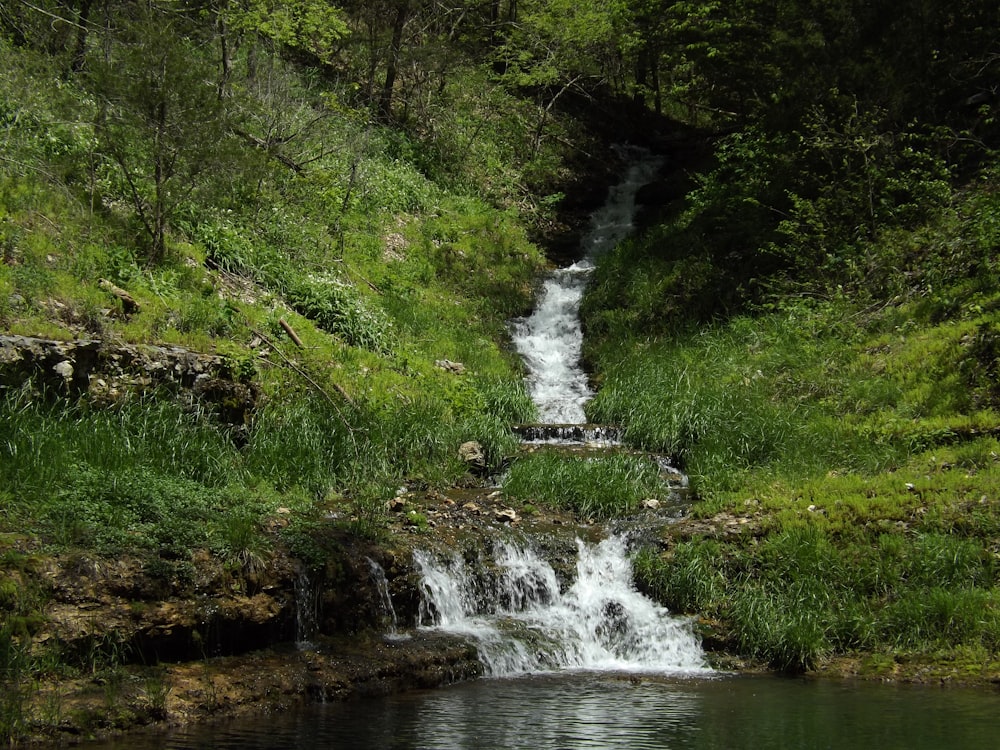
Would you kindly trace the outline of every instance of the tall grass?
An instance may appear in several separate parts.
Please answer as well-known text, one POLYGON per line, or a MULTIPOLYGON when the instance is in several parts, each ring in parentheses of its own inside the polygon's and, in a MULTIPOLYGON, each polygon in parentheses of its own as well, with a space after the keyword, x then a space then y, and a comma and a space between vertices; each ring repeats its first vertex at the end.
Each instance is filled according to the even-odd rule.
POLYGON ((746 358, 747 343, 719 332, 708 332, 683 345, 663 343, 649 345, 640 350, 625 351, 618 360, 608 366, 600 392, 587 410, 590 420, 623 425, 625 440, 638 447, 674 456, 683 463, 695 486, 708 490, 730 489, 745 470, 771 467, 819 449, 815 435, 808 430, 809 414, 801 405, 778 399, 774 379, 786 370, 784 363, 756 363, 746 358))
POLYGON ((553 451, 540 451, 516 461, 512 466, 504 484, 505 493, 523 502, 573 511, 584 518, 607 519, 629 513, 638 508, 644 499, 666 497, 670 491, 654 462, 645 457, 623 454, 600 457, 580 457, 553 451))
POLYGON ((965 648, 994 649, 1000 638, 1000 584, 994 558, 979 540, 936 532, 911 535, 888 534, 865 529, 834 535, 821 525, 806 525, 776 533, 757 544, 725 543, 695 539, 678 543, 666 553, 657 555, 646 549, 638 558, 636 569, 640 583, 674 611, 702 614, 722 621, 733 647, 739 652, 763 660, 782 670, 801 671, 815 667, 825 655, 859 650, 919 654, 929 654, 965 648))
POLYGON ((7 487, 24 499, 39 500, 71 479, 81 466, 111 472, 142 468, 198 482, 207 486, 222 486, 244 478, 238 452, 228 432, 211 423, 210 414, 197 409, 186 409, 168 398, 127 400, 108 409, 92 406, 85 402, 46 401, 23 391, 7 394, 0 399, 0 428, 7 437, 3 446, 1 471, 7 487))
POLYGON ((307 511, 334 497, 346 497, 356 505, 349 518, 360 519, 358 528, 371 537, 384 520, 383 506, 402 481, 441 487, 454 481, 468 470, 459 458, 459 445, 472 439, 482 444, 489 471, 498 472, 517 448, 509 423, 520 420, 532 409, 518 379, 471 376, 453 387, 454 376, 439 375, 423 393, 387 401, 368 398, 353 405, 285 386, 282 397, 265 397, 245 432, 238 433, 214 420, 211 412, 195 404, 184 406, 168 396, 129 397, 116 404, 98 406, 83 400, 42 399, 27 389, 0 397, 0 480, 4 507, 0 524, 8 528, 36 528, 49 542, 61 546, 94 547, 110 554, 138 548, 173 558, 184 558, 187 550, 205 546, 229 555, 257 554, 246 533, 282 504, 307 511), (245 519, 243 526, 218 522, 225 519, 245 519))
POLYGON ((29 724, 29 717, 27 713, 29 662, 27 645, 15 637, 9 624, 6 620, 0 626, 0 744, 12 746, 26 734, 29 724))
MULTIPOLYGON (((876 473, 897 467, 908 455, 992 429, 998 422, 988 389, 982 374, 992 360, 978 355, 978 342, 993 340, 976 318, 946 322, 904 335, 883 332, 896 311, 870 312, 840 298, 822 303, 788 302, 754 318, 742 317, 657 339, 600 340, 592 344, 602 388, 587 410, 591 420, 621 424, 629 444, 677 456, 691 476, 693 488, 704 496, 735 491, 764 477, 799 480, 836 472, 876 473), (845 322, 856 319, 865 324, 853 326, 845 322)), ((961 458, 968 463, 983 462, 982 452, 961 458)))

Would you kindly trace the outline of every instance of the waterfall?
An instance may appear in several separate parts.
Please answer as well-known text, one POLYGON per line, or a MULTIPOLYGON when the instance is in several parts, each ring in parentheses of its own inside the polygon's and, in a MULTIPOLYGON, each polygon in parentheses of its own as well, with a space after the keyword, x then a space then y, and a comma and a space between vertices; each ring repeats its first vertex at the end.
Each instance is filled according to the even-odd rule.
POLYGON ((384 570, 381 565, 370 557, 366 557, 369 567, 372 580, 379 595, 379 602, 381 606, 383 623, 386 629, 386 635, 393 640, 402 640, 407 637, 399 633, 397 616, 393 606, 388 586, 388 581, 384 570))
POLYGON ((306 570, 302 569, 299 572, 295 587, 296 633, 296 646, 301 650, 308 650, 314 647, 312 640, 318 632, 318 625, 319 593, 315 588, 306 570))
POLYGON ((590 229, 582 241, 583 259, 569 266, 555 271, 546 279, 535 309, 530 316, 514 321, 512 336, 516 348, 524 360, 528 371, 527 382, 530 394, 538 409, 541 422, 545 424, 580 424, 586 421, 584 406, 594 395, 580 361, 583 338, 579 315, 582 297, 597 258, 614 247, 631 233, 636 210, 635 198, 639 188, 651 181, 663 161, 645 154, 629 170, 623 181, 612 189, 604 206, 592 215, 590 229))
POLYGON ((418 626, 466 635, 476 642, 480 659, 490 676, 506 676, 564 669, 690 673, 706 671, 704 656, 689 619, 671 616, 666 609, 639 593, 634 587, 632 568, 624 538, 614 536, 592 546, 577 540, 578 556, 574 583, 562 591, 553 567, 530 548, 506 543, 498 544, 489 565, 495 568, 487 580, 474 575, 465 561, 457 555, 442 560, 422 551, 415 554, 415 564, 421 579, 421 599, 418 626))

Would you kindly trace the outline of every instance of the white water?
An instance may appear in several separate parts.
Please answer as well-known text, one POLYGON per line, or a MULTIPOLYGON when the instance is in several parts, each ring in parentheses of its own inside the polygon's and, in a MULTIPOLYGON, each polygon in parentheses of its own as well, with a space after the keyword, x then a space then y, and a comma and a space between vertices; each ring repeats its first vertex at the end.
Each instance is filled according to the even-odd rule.
POLYGON ((638 190, 653 179, 662 161, 648 156, 631 167, 622 183, 613 188, 605 205, 591 217, 591 228, 582 241, 583 259, 567 267, 555 271, 546 279, 535 309, 529 317, 515 321, 512 338, 528 369, 527 381, 530 394, 539 411, 539 422, 547 424, 580 424, 586 421, 584 406, 594 395, 580 361, 583 337, 579 316, 580 304, 596 258, 614 247, 631 233, 636 211, 635 198, 638 190))
POLYGON ((690 620, 671 616, 667 610, 636 591, 624 539, 614 536, 592 546, 579 541, 575 582, 562 592, 553 567, 530 549, 501 543, 494 554, 495 579, 487 583, 474 577, 465 562, 458 556, 442 561, 426 553, 417 553, 414 558, 421 582, 420 626, 473 637, 477 644, 480 658, 490 676, 509 676, 566 669, 666 673, 692 673, 708 671, 690 620))
POLYGON ((310 650, 314 648, 313 639, 319 631, 318 623, 319 593, 315 588, 306 570, 300 570, 298 576, 295 587, 296 627, 296 645, 301 650, 310 650))
POLYGON ((378 592, 382 613, 382 617, 386 636, 391 640, 406 640, 408 636, 399 632, 397 616, 392 601, 385 572, 381 565, 370 557, 365 557, 368 563, 372 581, 378 592))

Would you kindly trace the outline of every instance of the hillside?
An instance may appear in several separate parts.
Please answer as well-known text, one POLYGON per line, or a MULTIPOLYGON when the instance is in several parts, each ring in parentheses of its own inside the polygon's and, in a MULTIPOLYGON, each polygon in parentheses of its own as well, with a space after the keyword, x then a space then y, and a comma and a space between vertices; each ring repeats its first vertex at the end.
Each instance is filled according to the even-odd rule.
POLYGON ((662 177, 642 191, 642 230, 601 259, 583 305, 587 362, 598 391, 588 419, 622 427, 627 448, 671 456, 690 478, 692 504, 682 521, 653 520, 636 560, 641 587, 673 611, 697 616, 705 644, 727 666, 982 683, 1000 678, 1000 310, 996 7, 987 2, 923 3, 909 15, 893 3, 664 3, 496 2, 37 2, 0 7, 0 727, 3 740, 99 731, 290 703, 311 692, 332 697, 442 683, 478 673, 468 646, 450 641, 391 654, 370 637, 380 624, 367 560, 380 563, 403 613, 417 610, 410 558, 414 546, 472 548, 514 518, 561 555, 579 524, 627 516, 662 488, 624 454, 605 461, 521 454, 511 427, 535 418, 507 332, 510 320, 530 309, 541 272, 575 254, 583 222, 622 167, 612 143, 636 142, 666 156, 662 177), (327 661, 259 652, 297 639, 302 575, 319 586, 327 661), (248 675, 269 672, 266 691, 248 675), (502 493, 490 482, 509 468, 502 493))

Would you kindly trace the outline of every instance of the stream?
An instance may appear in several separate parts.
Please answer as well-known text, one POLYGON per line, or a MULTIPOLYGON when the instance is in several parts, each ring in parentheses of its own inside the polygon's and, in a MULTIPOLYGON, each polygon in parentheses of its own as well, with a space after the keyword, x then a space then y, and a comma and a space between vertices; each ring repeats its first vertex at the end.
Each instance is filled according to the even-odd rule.
MULTIPOLYGON (((474 641, 488 677, 502 677, 581 670, 630 673, 704 674, 709 671, 690 619, 675 617, 635 589, 627 537, 613 534, 593 545, 578 540, 575 571, 560 581, 554 566, 531 547, 531 541, 495 543, 490 555, 483 550, 471 566, 456 553, 443 559, 417 552, 414 562, 421 581, 421 606, 418 626, 465 636, 474 641)), ((514 323, 513 340, 527 367, 526 385, 540 416, 540 424, 520 428, 523 441, 557 446, 587 444, 592 454, 619 449, 617 432, 608 426, 586 425, 585 405, 593 396, 580 357, 583 336, 578 312, 586 284, 598 258, 626 238, 634 228, 637 191, 654 178, 663 161, 644 151, 630 150, 632 161, 621 182, 610 190, 604 206, 594 213, 581 245, 582 259, 548 276, 531 315, 514 323)))
MULTIPOLYGON (((351 748, 391 748, 398 750, 617 748, 904 748, 911 750, 996 747, 998 695, 980 691, 725 674, 709 669, 690 618, 676 617, 635 589, 627 537, 610 535, 598 542, 577 540, 576 560, 554 566, 529 538, 496 537, 475 555, 417 552, 413 561, 419 582, 420 605, 416 623, 398 622, 383 570, 368 560, 382 596, 388 642, 425 631, 458 634, 475 643, 486 678, 441 689, 303 707, 286 713, 112 741, 96 747, 137 750, 307 750, 351 748)), ((578 312, 584 289, 597 257, 625 238, 632 228, 637 190, 655 176, 661 162, 647 155, 636 160, 601 210, 595 213, 578 262, 550 274, 533 314, 514 323, 513 339, 527 366, 526 384, 538 408, 540 423, 519 428, 526 442, 581 444, 615 450, 618 435, 611 427, 586 425, 585 404, 593 395, 579 360, 582 337, 578 312)), ((307 628, 300 632, 300 647, 309 647, 307 628)))
POLYGON ((621 536, 611 536, 594 545, 577 540, 578 553, 574 580, 562 586, 553 567, 529 547, 506 542, 497 545, 491 560, 476 565, 476 570, 493 571, 492 577, 475 572, 457 555, 442 561, 425 554, 418 554, 415 561, 422 583, 421 625, 474 639, 487 676, 500 677, 572 670, 672 674, 708 674, 702 650, 688 619, 675 617, 635 589, 626 541, 621 536))
POLYGON ((441 689, 331 704, 315 704, 280 715, 181 729, 148 737, 134 737, 100 746, 109 750, 476 750, 679 749, 746 750, 830 748, 848 750, 982 750, 996 748, 997 695, 982 691, 754 676, 718 676, 711 680, 570 673, 468 682, 441 689))
POLYGON ((515 321, 512 333, 513 343, 526 364, 528 390, 538 410, 540 423, 551 425, 581 424, 586 421, 584 406, 594 395, 580 360, 583 338, 579 312, 586 285, 599 257, 612 249, 634 230, 637 191, 651 181, 662 165, 662 159, 643 151, 633 150, 630 154, 632 164, 619 184, 612 187, 604 205, 591 216, 590 225, 581 243, 581 259, 566 267, 552 271, 545 280, 534 310, 528 317, 515 321))

